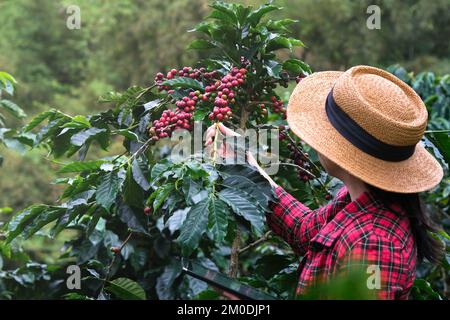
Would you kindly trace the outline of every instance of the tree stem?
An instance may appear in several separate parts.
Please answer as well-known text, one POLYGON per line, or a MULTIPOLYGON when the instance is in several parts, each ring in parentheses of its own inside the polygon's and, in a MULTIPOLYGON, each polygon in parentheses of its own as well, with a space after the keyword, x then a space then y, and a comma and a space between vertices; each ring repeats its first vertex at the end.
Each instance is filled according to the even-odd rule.
POLYGON ((133 234, 133 232, 130 232, 127 237, 124 241, 119 248, 120 248, 117 253, 115 253, 109 265, 108 264, 106 275, 104 280, 103 281, 100 293, 103 292, 104 289, 106 284, 109 280, 111 275, 112 268, 116 260, 116 258, 120 253, 124 247, 129 241, 131 238, 133 234))
POLYGON ((253 248, 266 241, 269 239, 273 232, 271 231, 267 231, 262 237, 258 239, 244 247, 240 249, 239 249, 238 253, 240 254, 252 248, 253 248))
MULTIPOLYGON (((230 277, 235 278, 237 277, 239 269, 239 258, 240 242, 241 238, 240 235, 240 231, 237 227, 236 230, 236 234, 232 244, 231 250, 230 263, 228 274, 230 277)), ((246 127, 249 115, 249 113, 245 106, 242 106, 240 118, 240 128, 244 130, 246 127)))
POLYGON ((239 257, 240 239, 240 231, 237 227, 236 232, 236 234, 232 244, 231 252, 230 263, 228 274, 230 277, 235 278, 237 277, 239 269, 239 257))

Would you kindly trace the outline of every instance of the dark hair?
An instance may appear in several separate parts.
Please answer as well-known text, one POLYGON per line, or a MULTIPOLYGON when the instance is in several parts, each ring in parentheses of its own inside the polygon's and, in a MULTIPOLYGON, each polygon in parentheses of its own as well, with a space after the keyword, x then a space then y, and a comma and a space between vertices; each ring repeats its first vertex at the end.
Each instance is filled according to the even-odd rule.
POLYGON ((404 194, 385 191, 370 185, 367 185, 370 191, 378 201, 379 201, 387 208, 394 211, 391 206, 393 204, 399 204, 407 214, 409 218, 412 232, 417 248, 417 256, 420 263, 424 258, 433 263, 440 263, 443 253, 443 246, 441 242, 430 234, 430 232, 435 232, 439 230, 431 220, 418 193, 404 194))

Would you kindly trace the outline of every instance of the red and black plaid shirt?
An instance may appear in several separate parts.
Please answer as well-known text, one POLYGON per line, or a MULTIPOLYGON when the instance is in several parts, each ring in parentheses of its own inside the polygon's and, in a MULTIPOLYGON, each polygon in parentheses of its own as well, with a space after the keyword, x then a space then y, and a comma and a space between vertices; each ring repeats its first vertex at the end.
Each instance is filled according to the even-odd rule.
POLYGON ((272 205, 273 213, 268 214, 267 218, 270 228, 288 242, 296 253, 303 256, 298 269, 299 275, 297 294, 304 294, 307 290, 323 280, 327 281, 338 274, 347 271, 357 261, 367 267, 367 277, 374 275, 380 275, 378 282, 372 280, 372 285, 367 289, 376 290, 375 297, 382 299, 407 299, 415 277, 416 261, 416 249, 410 228, 409 219, 399 206, 387 209, 368 192, 362 194, 355 201, 351 201, 347 190, 344 186, 329 204, 315 210, 311 210, 295 199, 279 186, 275 191, 280 201, 272 205))

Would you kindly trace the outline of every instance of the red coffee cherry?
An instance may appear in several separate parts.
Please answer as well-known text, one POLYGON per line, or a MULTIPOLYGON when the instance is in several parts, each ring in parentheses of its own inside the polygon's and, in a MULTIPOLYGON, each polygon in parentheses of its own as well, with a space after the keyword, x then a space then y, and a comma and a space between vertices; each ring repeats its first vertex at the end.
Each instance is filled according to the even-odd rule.
POLYGON ((111 247, 110 251, 111 249, 111 253, 112 252, 115 254, 119 254, 121 250, 121 248, 119 247, 111 247))

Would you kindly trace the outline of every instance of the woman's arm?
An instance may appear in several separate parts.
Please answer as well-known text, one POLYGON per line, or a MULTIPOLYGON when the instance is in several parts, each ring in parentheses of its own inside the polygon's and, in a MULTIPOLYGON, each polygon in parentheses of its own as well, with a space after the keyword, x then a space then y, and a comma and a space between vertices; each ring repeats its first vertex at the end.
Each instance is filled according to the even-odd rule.
POLYGON ((251 165, 256 168, 259 172, 271 185, 275 189, 279 187, 275 182, 259 165, 253 155, 249 152, 247 156, 248 162, 251 165))
POLYGON ((325 206, 312 210, 297 200, 282 188, 279 187, 274 190, 279 200, 271 204, 272 212, 266 215, 267 222, 271 230, 284 239, 292 248, 298 254, 303 255, 309 248, 311 241, 329 220, 330 215, 333 211, 333 202, 325 206))
MULTIPOLYGON (((310 241, 318 232, 326 222, 331 211, 331 205, 325 206, 315 210, 311 210, 293 197, 282 188, 276 184, 274 180, 261 168, 252 154, 248 153, 247 157, 248 163, 257 169, 260 173, 273 187, 278 198, 278 201, 271 204, 271 208, 273 212, 266 215, 269 227, 277 234, 290 244, 294 251, 299 254, 303 254, 308 249, 310 241)), ((218 123, 207 129, 205 146, 212 143, 217 129, 225 136, 238 136, 240 135, 228 128, 221 123, 218 123)), ((220 150, 223 155, 230 151, 221 146, 220 150)))

